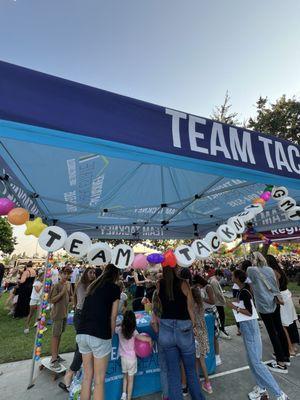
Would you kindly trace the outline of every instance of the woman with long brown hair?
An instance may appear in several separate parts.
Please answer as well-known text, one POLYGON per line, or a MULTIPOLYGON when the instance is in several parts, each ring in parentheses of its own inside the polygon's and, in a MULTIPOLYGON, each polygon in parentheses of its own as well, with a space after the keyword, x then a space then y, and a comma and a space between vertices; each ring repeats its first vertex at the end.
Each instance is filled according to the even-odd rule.
MULTIPOLYGON (((73 301, 75 310, 73 320, 74 327, 77 333, 81 317, 82 309, 83 305, 86 295, 88 287, 95 279, 95 270, 91 267, 87 267, 84 271, 81 277, 75 287, 73 301)), ((59 385, 63 390, 68 391, 74 375, 80 368, 82 364, 82 356, 79 350, 77 342, 76 344, 76 349, 73 358, 73 360, 68 371, 66 373, 64 378, 64 382, 60 382, 59 385)))
POLYGON ((15 308, 14 315, 15 318, 20 318, 27 317, 30 311, 30 300, 33 284, 36 276, 36 272, 33 268, 33 264, 32 261, 29 261, 26 266, 22 274, 20 281, 18 282, 18 286, 17 290, 18 300, 15 308))
POLYGON ((87 294, 83 306, 79 325, 76 338, 83 361, 83 368, 84 374, 81 393, 81 400, 90 400, 91 396, 91 387, 94 378, 94 400, 104 400, 104 384, 106 371, 112 346, 112 335, 115 331, 120 295, 120 289, 117 283, 119 276, 119 270, 114 264, 108 264, 101 275, 88 287, 87 294))
POLYGON ((195 358, 196 360, 194 330, 196 323, 193 308, 193 299, 189 283, 177 276, 174 268, 168 266, 163 268, 163 279, 159 280, 158 291, 162 309, 159 331, 159 343, 165 353, 166 357, 170 400, 181 400, 183 397, 181 383, 181 371, 180 364, 183 363, 192 400, 203 400, 204 398, 200 386, 196 371, 195 358))

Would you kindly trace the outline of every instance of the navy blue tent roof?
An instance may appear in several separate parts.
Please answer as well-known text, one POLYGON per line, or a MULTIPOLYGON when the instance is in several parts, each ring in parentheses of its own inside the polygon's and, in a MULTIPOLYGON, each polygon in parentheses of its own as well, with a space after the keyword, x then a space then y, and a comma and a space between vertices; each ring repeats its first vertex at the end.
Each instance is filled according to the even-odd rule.
MULTIPOLYGON (((91 237, 156 238, 192 238, 195 231, 201 234, 214 229, 229 217, 239 212, 269 184, 288 186, 291 196, 300 201, 300 147, 277 138, 129 98, 6 63, 0 61, 0 155, 2 182, 0 194, 13 196, 33 213, 62 226, 69 232, 77 230, 86 231, 91 237)), ((264 213, 260 214, 255 221, 258 231, 280 226, 293 225, 276 207, 275 203, 270 200, 264 213)))

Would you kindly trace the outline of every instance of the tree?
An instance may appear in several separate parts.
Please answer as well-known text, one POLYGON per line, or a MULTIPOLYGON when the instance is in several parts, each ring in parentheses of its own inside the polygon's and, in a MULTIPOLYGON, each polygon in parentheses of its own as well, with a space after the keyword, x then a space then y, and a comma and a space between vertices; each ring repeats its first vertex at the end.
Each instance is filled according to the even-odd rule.
POLYGON ((0 217, 0 251, 1 251, 6 254, 10 254, 13 252, 16 241, 14 237, 13 236, 13 231, 12 227, 5 218, 0 217))
POLYGON ((234 112, 231 112, 232 103, 231 105, 230 102, 230 97, 227 89, 225 96, 223 104, 215 107, 210 117, 214 120, 233 125, 240 125, 240 123, 238 119, 237 120, 238 113, 234 112))
POLYGON ((257 110, 257 114, 255 118, 250 118, 248 126, 254 130, 273 135, 293 142, 300 145, 300 103, 295 97, 287 98, 284 94, 274 103, 269 103, 267 97, 260 97, 256 103, 257 110))

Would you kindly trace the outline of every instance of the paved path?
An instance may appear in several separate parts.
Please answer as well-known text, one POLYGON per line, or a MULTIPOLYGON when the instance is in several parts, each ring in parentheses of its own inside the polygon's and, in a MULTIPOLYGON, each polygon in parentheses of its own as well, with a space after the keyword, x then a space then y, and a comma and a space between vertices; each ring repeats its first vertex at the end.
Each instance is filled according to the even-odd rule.
MULTIPOLYGON (((236 327, 230 327, 229 330, 232 335, 233 340, 221 340, 221 353, 223 364, 217 369, 216 374, 212 376, 212 382, 214 393, 206 396, 207 399, 222 400, 240 400, 247 399, 247 394, 255 384, 248 368, 244 349, 241 337, 236 336, 236 327)), ((57 382, 52 381, 47 371, 37 371, 37 376, 35 380, 35 385, 31 390, 26 390, 28 383, 28 378, 30 370, 30 360, 0 365, 0 369, 3 373, 0 377, 0 400, 67 400, 67 395, 57 386, 57 382)), ((292 362, 288 375, 278 374, 274 374, 281 388, 289 395, 290 400, 300 400, 300 357, 292 358, 292 362)), ((263 328, 262 333, 264 348, 264 360, 270 360, 272 351, 269 340, 263 328)), ((160 400, 160 394, 155 394, 151 396, 146 396, 138 400, 160 400)), ((72 355, 67 353, 65 359, 70 360, 72 355)))

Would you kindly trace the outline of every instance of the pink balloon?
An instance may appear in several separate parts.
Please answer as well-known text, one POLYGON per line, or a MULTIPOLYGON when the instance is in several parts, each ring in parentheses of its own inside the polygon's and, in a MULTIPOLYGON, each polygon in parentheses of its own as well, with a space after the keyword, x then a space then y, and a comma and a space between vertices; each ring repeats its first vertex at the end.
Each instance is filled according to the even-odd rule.
POLYGON ((7 215, 12 209, 16 207, 15 203, 9 199, 7 198, 0 198, 0 215, 7 215))
POLYGON ((260 195, 260 199, 261 198, 266 201, 270 200, 271 194, 272 193, 268 191, 263 193, 260 195))
POLYGON ((134 259, 133 264, 132 262, 132 267, 135 269, 142 269, 146 268, 148 264, 146 256, 142 254, 137 254, 134 259))
MULTIPOLYGON (((138 357, 143 358, 149 357, 152 351, 152 346, 149 342, 145 342, 135 338, 135 351, 138 357)), ((141 335, 150 336, 146 333, 141 333, 141 335)))

